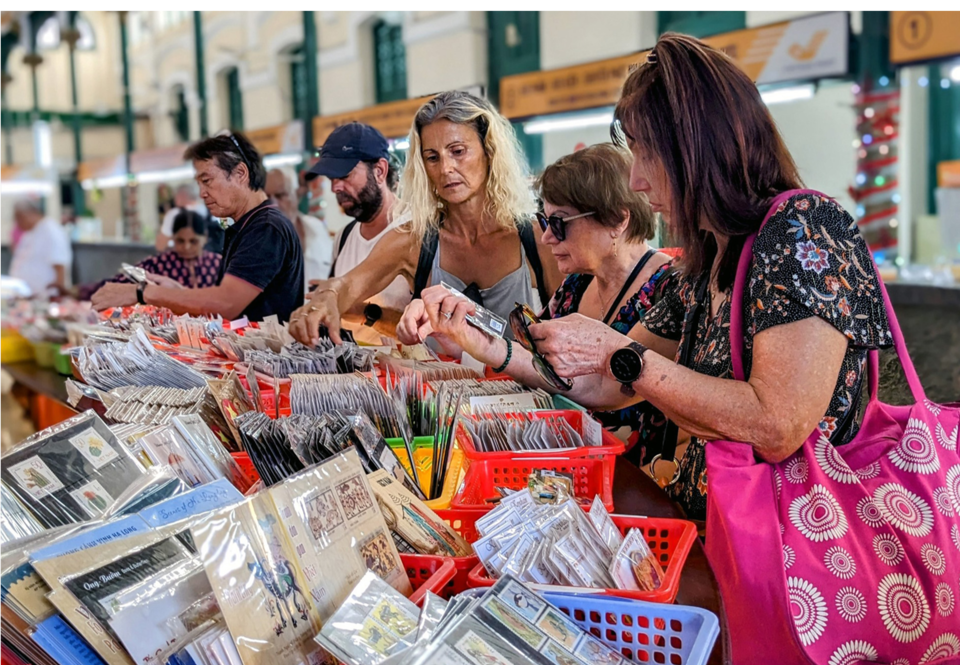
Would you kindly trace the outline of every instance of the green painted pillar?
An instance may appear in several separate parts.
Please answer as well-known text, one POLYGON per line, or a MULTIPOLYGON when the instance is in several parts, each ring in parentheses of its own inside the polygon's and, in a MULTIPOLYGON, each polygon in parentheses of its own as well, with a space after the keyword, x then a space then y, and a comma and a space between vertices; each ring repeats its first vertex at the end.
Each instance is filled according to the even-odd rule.
POLYGON ((197 90, 199 105, 200 129, 201 138, 208 137, 208 123, 206 101, 206 91, 204 47, 202 20, 202 13, 196 10, 193 14, 195 43, 197 90))
MULTIPOLYGON (((4 137, 4 158, 7 165, 13 165, 13 159, 11 125, 12 119, 10 118, 7 106, 6 87, 5 82, 0 93, 1 97, 0 102, 0 110, 2 110, 2 126, 4 137)), ((8 76, 4 71, 4 77, 8 76)))
POLYGON ((313 11, 303 11, 304 43, 303 49, 306 80, 306 103, 303 108, 305 116, 302 120, 304 125, 304 151, 309 154, 314 150, 313 127, 312 122, 314 117, 319 115, 319 94, 317 61, 318 47, 316 24, 313 11))
MULTIPOLYGON (((124 102, 124 121, 126 140, 125 168, 128 178, 132 178, 132 154, 135 148, 132 106, 130 90, 128 39, 126 21, 127 11, 119 11, 121 46, 123 98, 124 102)), ((139 240, 139 227, 135 205, 136 191, 135 182, 131 181, 123 191, 123 207, 124 215, 123 224, 124 236, 135 241, 139 240)))
POLYGON ((135 150, 132 106, 130 93, 128 40, 125 11, 119 11, 121 45, 123 98, 124 106, 124 121, 126 144, 127 172, 130 173, 130 155, 135 150))
POLYGON ((72 108, 72 125, 74 140, 75 162, 76 167, 72 184, 75 215, 80 216, 86 214, 85 203, 85 194, 76 176, 79 165, 82 161, 82 128, 79 110, 76 71, 76 45, 80 35, 76 27, 76 19, 78 12, 69 12, 69 27, 61 31, 61 38, 68 43, 71 86, 72 108))

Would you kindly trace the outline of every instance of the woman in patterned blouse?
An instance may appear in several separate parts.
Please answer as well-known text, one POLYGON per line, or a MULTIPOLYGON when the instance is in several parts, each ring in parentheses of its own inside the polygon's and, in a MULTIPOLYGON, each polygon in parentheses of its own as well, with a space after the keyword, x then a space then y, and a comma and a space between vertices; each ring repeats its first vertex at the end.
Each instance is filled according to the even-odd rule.
MULTIPOLYGON (((222 255, 203 250, 207 241, 206 218, 189 209, 182 209, 174 219, 173 228, 174 248, 147 258, 136 265, 148 272, 148 278, 156 284, 178 288, 199 288, 215 286, 222 255)), ((107 281, 120 282, 130 281, 123 274, 95 285, 91 288, 84 287, 81 299, 87 299, 107 281)))
MULTIPOLYGON (((778 463, 796 451, 818 426, 836 446, 849 442, 858 429, 856 414, 863 387, 867 350, 892 345, 877 275, 867 246, 851 216, 834 200, 805 192, 784 200, 759 233, 753 248, 742 302, 729 302, 744 239, 758 231, 776 195, 802 187, 797 168, 754 84, 727 56, 695 39, 671 33, 663 35, 647 60, 627 78, 615 115, 633 155, 631 187, 646 194, 654 211, 660 212, 683 249, 677 283, 626 336, 579 313, 530 328, 539 348, 561 376, 576 377, 571 397, 592 408, 622 408, 645 398, 693 437, 679 462, 678 477, 667 490, 693 520, 705 520, 707 481, 704 447, 711 439, 750 442, 759 458, 778 463), (729 327, 732 306, 744 311, 744 363, 747 381, 732 380, 729 327), (687 368, 675 362, 688 313, 701 309, 687 368), (635 359, 617 367, 623 383, 617 381, 610 363, 613 353, 632 346, 617 357, 635 359)), ((653 471, 668 482, 676 467, 653 471)), ((435 324, 442 334, 447 320, 441 315, 435 324)))

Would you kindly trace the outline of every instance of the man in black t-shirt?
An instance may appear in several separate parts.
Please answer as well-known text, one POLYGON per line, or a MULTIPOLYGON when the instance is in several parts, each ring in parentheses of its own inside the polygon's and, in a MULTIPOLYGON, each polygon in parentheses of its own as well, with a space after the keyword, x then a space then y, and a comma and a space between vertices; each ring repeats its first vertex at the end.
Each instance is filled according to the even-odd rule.
POLYGON ((90 300, 97 310, 140 303, 167 307, 176 313, 219 314, 229 320, 244 316, 253 322, 276 314, 280 321, 287 321, 294 310, 303 303, 304 278, 302 249, 296 231, 291 223, 268 199, 264 191, 265 173, 260 154, 242 134, 236 133, 206 139, 190 147, 184 157, 192 160, 202 200, 212 215, 221 218, 231 218, 236 221, 225 233, 223 255, 217 287, 186 289, 172 279, 154 275, 148 276, 151 283, 145 286, 111 283, 101 288, 90 300))

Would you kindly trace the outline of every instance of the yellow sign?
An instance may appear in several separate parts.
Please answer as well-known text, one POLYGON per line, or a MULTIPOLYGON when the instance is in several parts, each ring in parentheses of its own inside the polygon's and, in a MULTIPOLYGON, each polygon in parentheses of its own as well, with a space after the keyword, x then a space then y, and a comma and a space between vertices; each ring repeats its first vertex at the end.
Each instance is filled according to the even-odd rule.
POLYGON ((937 176, 938 186, 942 188, 960 188, 960 160, 954 160, 952 161, 946 161, 938 163, 937 168, 937 176))
POLYGON ((301 121, 296 120, 286 123, 264 128, 246 131, 245 135, 262 156, 286 153, 303 152, 303 126, 301 121))
POLYGON ((356 121, 375 127, 388 139, 404 137, 408 134, 414 117, 421 106, 432 98, 433 94, 424 97, 385 103, 348 112, 325 116, 319 116, 313 119, 314 144, 318 146, 322 145, 333 130, 342 125, 356 121))
MULTIPOLYGON (((831 12, 767 26, 736 31, 705 38, 703 42, 727 54, 753 80, 759 84, 816 79, 847 74, 848 69, 849 16, 847 12, 831 12)), ((507 118, 522 118, 612 105, 619 99, 623 83, 632 69, 646 61, 647 51, 634 54, 550 71, 534 72, 505 77, 500 81, 501 111, 507 118)))
POLYGON ((899 64, 936 59, 960 55, 960 11, 892 11, 890 19, 891 30, 890 47, 890 59, 892 63, 899 64))

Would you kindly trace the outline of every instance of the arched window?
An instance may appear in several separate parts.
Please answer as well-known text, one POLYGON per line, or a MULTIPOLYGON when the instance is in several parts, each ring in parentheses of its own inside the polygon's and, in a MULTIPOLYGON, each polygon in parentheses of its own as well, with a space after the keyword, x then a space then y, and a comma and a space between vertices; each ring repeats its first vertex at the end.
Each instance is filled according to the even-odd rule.
MULTIPOLYGON (((47 19, 41 26, 37 33, 36 44, 38 50, 54 50, 59 48, 61 41, 60 26, 60 19, 57 15, 47 19)), ((81 15, 76 17, 75 24, 80 36, 76 46, 76 50, 93 50, 96 46, 95 33, 89 21, 81 15)))
POLYGON ((189 140, 189 113, 186 102, 185 93, 185 89, 183 85, 175 85, 172 91, 173 101, 172 109, 170 112, 173 122, 174 128, 181 142, 185 142, 189 140))
POLYGON ((242 91, 240 87, 239 71, 235 66, 224 73, 226 93, 227 119, 230 129, 234 131, 242 131, 244 127, 243 112, 243 102, 242 91))
POLYGON ((374 60, 375 64, 376 98, 377 103, 383 103, 407 98, 407 84, 405 54, 405 47, 402 36, 402 25, 389 23, 383 19, 373 25, 374 60))

